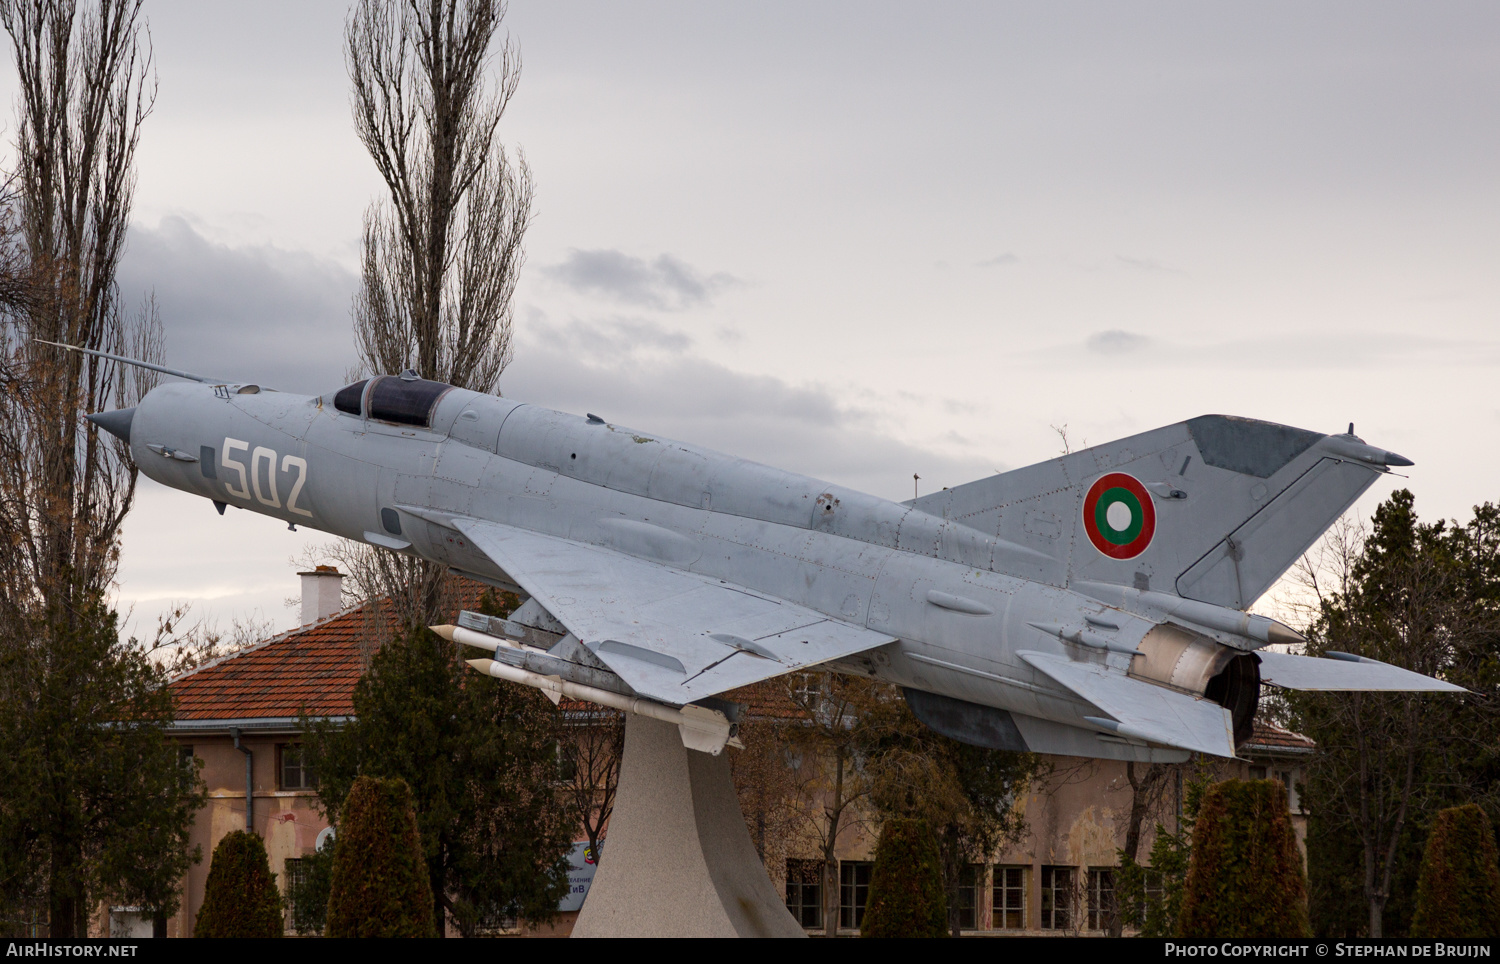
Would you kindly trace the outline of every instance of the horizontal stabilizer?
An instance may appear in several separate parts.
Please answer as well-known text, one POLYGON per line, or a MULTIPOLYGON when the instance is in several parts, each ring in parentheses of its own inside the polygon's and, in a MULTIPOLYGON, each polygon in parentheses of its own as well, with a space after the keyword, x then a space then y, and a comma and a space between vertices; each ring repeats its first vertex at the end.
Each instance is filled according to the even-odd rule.
POLYGON ((1319 691, 1367 691, 1464 692, 1465 688, 1375 660, 1344 654, 1331 658, 1317 658, 1263 650, 1259 652, 1261 682, 1289 689, 1319 691))
POLYGON ((893 637, 843 622, 801 606, 717 580, 595 546, 485 521, 453 518, 452 523, 639 695, 678 706, 758 681, 893 642, 893 637))
POLYGON ((1229 710, 1212 702, 1127 676, 1098 663, 1083 663, 1041 652, 1023 651, 1017 654, 1030 665, 1100 709, 1119 724, 1117 728, 1106 727, 1123 737, 1139 739, 1223 757, 1235 757, 1232 719, 1229 710))

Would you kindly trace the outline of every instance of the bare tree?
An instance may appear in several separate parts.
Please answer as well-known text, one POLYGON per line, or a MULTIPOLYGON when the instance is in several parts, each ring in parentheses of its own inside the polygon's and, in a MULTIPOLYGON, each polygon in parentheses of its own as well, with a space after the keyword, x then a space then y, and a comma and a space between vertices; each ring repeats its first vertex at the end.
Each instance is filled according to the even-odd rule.
POLYGON ((0 331, 0 825, 0 901, 44 906, 52 938, 82 936, 96 902, 105 898, 149 908, 160 927, 176 905, 178 885, 192 857, 186 841, 193 811, 203 801, 195 773, 185 769, 161 729, 173 714, 162 671, 137 647, 122 645, 105 596, 118 566, 120 526, 133 500, 137 473, 126 446, 83 422, 82 414, 131 405, 155 383, 148 373, 41 343, 54 342, 153 359, 160 358, 161 328, 149 298, 139 313, 124 309, 115 277, 127 230, 134 185, 134 156, 142 123, 152 108, 156 88, 138 0, 0 0, 0 19, 11 41, 17 73, 16 167, 4 226, 0 331))
POLYGON ((0 18, 12 40, 19 79, 15 218, 26 269, 26 298, 6 315, 0 342, 7 390, 0 397, 4 539, 8 604, 68 603, 78 591, 101 591, 115 575, 118 528, 133 499, 136 471, 123 444, 84 425, 81 414, 131 404, 155 382, 149 373, 39 344, 38 340, 159 358, 162 335, 152 302, 132 318, 123 309, 114 276, 125 239, 134 184, 133 162, 140 126, 155 100, 149 49, 140 45, 139 0, 107 0, 80 17, 71 0, 2 0, 0 18))
POLYGON ((485 75, 506 6, 492 0, 360 0, 346 30, 346 58, 353 86, 355 127, 389 189, 388 203, 372 205, 365 219, 361 289, 355 299, 354 316, 361 361, 373 372, 397 372, 411 367, 422 376, 482 392, 493 392, 511 356, 511 300, 523 257, 522 238, 531 216, 533 181, 524 159, 512 166, 496 134, 499 121, 520 80, 520 57, 508 41, 498 51, 498 83, 491 89, 485 75))
POLYGON ((601 838, 612 812, 618 785, 620 761, 623 755, 625 722, 623 713, 592 704, 579 704, 565 710, 559 745, 561 769, 560 788, 587 836, 592 858, 597 864, 602 858, 601 838))
MULTIPOLYGON (((1126 763, 1126 779, 1131 795, 1130 808, 1127 820, 1124 844, 1120 851, 1121 864, 1127 875, 1140 865, 1144 823, 1148 817, 1154 817, 1160 827, 1163 805, 1168 794, 1181 780, 1182 768, 1177 765, 1158 763, 1138 764, 1135 760, 1126 763)), ((1109 909, 1106 928, 1110 936, 1120 937, 1125 923, 1116 899, 1115 906, 1109 909)))
POLYGON ((796 723, 768 715, 757 715, 757 705, 776 699, 782 685, 779 680, 772 680, 737 691, 731 697, 751 704, 750 716, 740 722, 737 736, 745 747, 729 757, 732 778, 751 839, 762 862, 773 877, 779 878, 790 845, 801 818, 795 807, 808 776, 791 766, 788 760, 789 741, 787 728, 796 723))
MULTIPOLYGON (((364 222, 361 284, 353 303, 353 324, 362 368, 377 374, 415 370, 420 376, 482 392, 494 392, 511 356, 512 297, 523 259, 522 239, 531 216, 533 181, 523 157, 512 165, 496 131, 520 78, 520 57, 509 41, 494 49, 506 5, 495 0, 360 0, 346 26, 346 61, 352 84, 354 125, 388 188, 388 199, 371 205, 364 222), (497 66, 497 82, 489 84, 490 65, 497 66)), ((361 547, 352 554, 371 557, 350 564, 367 575, 372 598, 389 600, 403 621, 420 621, 451 607, 453 590, 444 568, 406 556, 361 547)))
POLYGON ((823 862, 824 929, 827 937, 836 937, 840 921, 840 887, 838 847, 842 834, 863 823, 873 785, 862 759, 886 721, 877 711, 880 704, 900 698, 890 686, 863 677, 827 672, 789 674, 780 679, 799 719, 782 730, 789 750, 799 758, 796 813, 801 817, 805 834, 817 843, 823 862))

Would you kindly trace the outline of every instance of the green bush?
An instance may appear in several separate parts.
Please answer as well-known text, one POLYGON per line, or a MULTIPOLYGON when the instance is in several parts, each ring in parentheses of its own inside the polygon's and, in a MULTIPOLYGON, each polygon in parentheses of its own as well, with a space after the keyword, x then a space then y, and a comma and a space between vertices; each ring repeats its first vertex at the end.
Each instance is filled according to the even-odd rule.
POLYGON ((877 847, 865 914, 861 926, 861 937, 948 937, 947 906, 936 836, 926 820, 893 818, 885 822, 877 847))
POLYGON ((334 855, 325 934, 330 937, 434 937, 433 902, 409 786, 401 779, 356 778, 340 812, 339 837, 334 855))
POLYGON ((1287 805, 1287 790, 1281 782, 1272 780, 1249 781, 1229 780, 1212 785, 1203 796, 1193 831, 1192 853, 1178 926, 1181 938, 1293 938, 1310 936, 1305 877, 1287 805))
POLYGON ((265 845, 259 835, 241 830, 226 835, 214 850, 206 885, 204 901, 196 918, 194 936, 209 938, 252 938, 279 937, 283 934, 282 901, 270 869, 265 845))
POLYGON ((1493 830, 1483 810, 1475 804, 1441 810, 1429 835, 1421 866, 1411 936, 1417 938, 1500 938, 1500 870, 1493 830))

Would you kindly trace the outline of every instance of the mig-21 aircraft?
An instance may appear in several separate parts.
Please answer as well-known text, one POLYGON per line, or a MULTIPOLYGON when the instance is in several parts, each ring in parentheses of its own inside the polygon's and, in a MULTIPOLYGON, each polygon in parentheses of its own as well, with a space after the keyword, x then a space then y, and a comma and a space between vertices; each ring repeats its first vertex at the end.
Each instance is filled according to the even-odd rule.
POLYGON ((584 415, 573 415, 403 374, 372 377, 321 396, 296 395, 145 365, 188 380, 156 386, 136 407, 88 416, 94 424, 124 440, 143 473, 164 485, 231 506, 438 562, 471 579, 518 592, 528 601, 505 621, 467 613, 443 634, 494 653, 470 664, 490 675, 676 722, 687 747, 717 754, 734 738, 738 707, 717 697, 740 686, 815 667, 896 683, 921 722, 959 741, 1002 749, 1144 761, 1179 762, 1195 751, 1230 758, 1248 737, 1261 689, 1461 691, 1457 686, 1352 654, 1312 658, 1265 648, 1303 642, 1288 626, 1244 611, 1389 467, 1413 463, 1348 433, 1329 435, 1246 418, 1205 415, 900 503, 584 415))

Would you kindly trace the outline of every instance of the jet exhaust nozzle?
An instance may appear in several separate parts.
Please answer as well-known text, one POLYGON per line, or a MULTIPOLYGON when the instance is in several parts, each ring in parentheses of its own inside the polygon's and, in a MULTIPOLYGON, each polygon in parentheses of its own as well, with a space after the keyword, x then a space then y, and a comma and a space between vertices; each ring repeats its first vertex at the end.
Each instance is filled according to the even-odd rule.
POLYGON ((120 439, 129 444, 131 427, 136 408, 131 407, 112 411, 89 414, 85 416, 87 420, 120 439))

